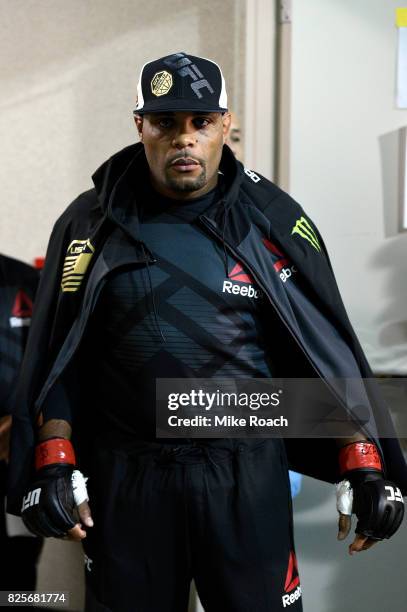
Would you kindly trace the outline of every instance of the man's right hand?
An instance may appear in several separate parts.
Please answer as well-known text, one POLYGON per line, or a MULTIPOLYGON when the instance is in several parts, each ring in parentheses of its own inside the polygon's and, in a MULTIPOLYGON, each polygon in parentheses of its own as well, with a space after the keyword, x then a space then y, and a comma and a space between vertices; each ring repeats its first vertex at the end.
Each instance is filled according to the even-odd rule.
POLYGON ((86 537, 86 532, 81 526, 92 527, 93 523, 89 507, 85 481, 80 472, 74 469, 75 465, 74 453, 70 441, 60 438, 45 441, 37 447, 36 458, 37 472, 23 500, 22 513, 22 518, 27 528, 37 535, 45 537, 63 537, 70 540, 79 541, 86 537))

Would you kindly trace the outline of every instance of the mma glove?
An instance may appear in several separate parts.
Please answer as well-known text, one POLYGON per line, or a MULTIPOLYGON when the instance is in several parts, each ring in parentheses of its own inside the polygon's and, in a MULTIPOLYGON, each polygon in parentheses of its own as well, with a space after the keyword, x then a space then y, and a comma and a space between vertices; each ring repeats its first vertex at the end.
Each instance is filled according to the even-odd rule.
POLYGON ((21 515, 24 523, 29 530, 39 536, 46 537, 64 537, 79 521, 76 507, 81 503, 88 500, 86 485, 86 481, 80 471, 75 469, 75 454, 71 442, 64 438, 51 438, 37 445, 35 452, 35 476, 23 500, 21 515))
POLYGON ((358 520, 355 532, 373 540, 379 541, 392 536, 400 526, 404 515, 404 501, 401 491, 393 482, 386 480, 380 455, 376 445, 368 441, 361 441, 349 444, 340 449, 339 456, 339 462, 340 472, 343 479, 337 486, 337 505, 338 511, 344 514, 356 514, 358 520))

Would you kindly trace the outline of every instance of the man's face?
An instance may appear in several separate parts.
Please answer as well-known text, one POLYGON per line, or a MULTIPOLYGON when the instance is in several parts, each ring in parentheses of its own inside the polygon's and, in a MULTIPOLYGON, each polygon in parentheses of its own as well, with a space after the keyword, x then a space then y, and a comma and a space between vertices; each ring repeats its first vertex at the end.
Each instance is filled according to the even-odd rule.
POLYGON ((230 115, 218 113, 168 112, 164 113, 153 113, 135 117, 137 128, 144 147, 150 170, 153 186, 162 194, 175 199, 190 199, 198 197, 206 193, 216 186, 218 175, 218 170, 222 152, 222 148, 230 126, 230 115))

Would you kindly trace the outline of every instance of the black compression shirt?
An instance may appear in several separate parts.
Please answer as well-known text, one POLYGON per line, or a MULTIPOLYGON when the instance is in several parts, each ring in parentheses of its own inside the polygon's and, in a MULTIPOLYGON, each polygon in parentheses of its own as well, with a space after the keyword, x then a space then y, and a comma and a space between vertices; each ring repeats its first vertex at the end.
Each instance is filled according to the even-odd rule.
POLYGON ((90 344, 97 363, 99 402, 108 425, 145 435, 155 435, 155 381, 157 377, 232 378, 270 377, 272 373, 271 363, 266 351, 266 340, 262 314, 264 297, 239 262, 227 255, 227 275, 223 245, 213 241, 200 226, 197 217, 220 196, 217 189, 188 203, 174 201, 151 193, 146 193, 141 219, 141 237, 157 261, 152 265, 117 270, 112 274, 102 292, 91 321, 90 344))

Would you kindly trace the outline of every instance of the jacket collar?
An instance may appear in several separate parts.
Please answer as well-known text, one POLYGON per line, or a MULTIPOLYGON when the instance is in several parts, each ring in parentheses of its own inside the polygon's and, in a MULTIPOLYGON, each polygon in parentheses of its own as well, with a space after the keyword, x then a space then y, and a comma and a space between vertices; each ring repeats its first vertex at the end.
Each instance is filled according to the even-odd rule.
MULTIPOLYGON (((140 196, 140 190, 138 186, 143 181, 147 180, 149 169, 142 142, 128 146, 115 154, 97 169, 92 177, 98 197, 96 207, 100 208, 105 215, 134 239, 139 240, 139 218, 137 200, 140 196)), ((224 174, 225 182, 224 192, 222 196, 223 207, 219 207, 219 202, 214 203, 212 212, 216 215, 225 213, 219 208, 229 209, 237 199, 241 183, 244 176, 244 170, 242 164, 236 160, 230 149, 226 144, 223 149, 220 167, 220 171, 224 174)))

